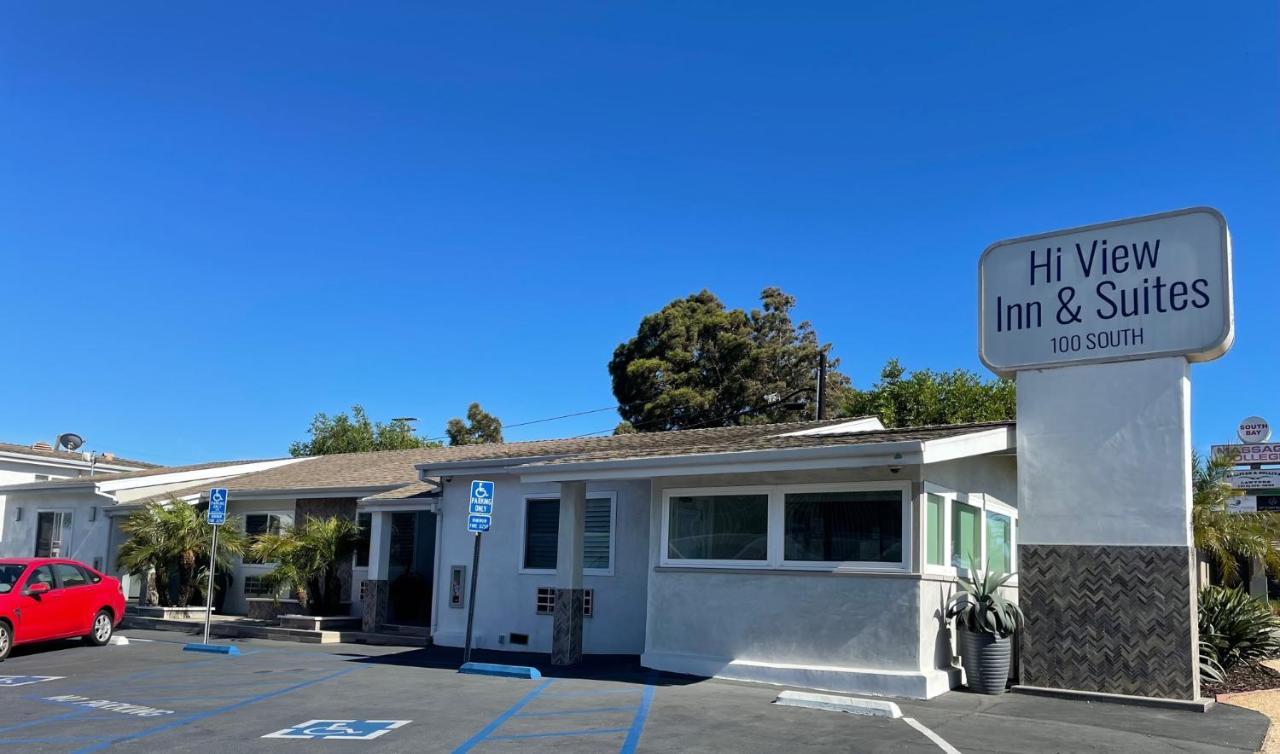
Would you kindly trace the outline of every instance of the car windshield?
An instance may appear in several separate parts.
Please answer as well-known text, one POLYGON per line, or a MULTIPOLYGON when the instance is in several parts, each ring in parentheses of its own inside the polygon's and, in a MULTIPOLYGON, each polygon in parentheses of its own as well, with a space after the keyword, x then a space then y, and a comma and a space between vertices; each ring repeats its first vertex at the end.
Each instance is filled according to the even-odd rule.
POLYGON ((0 563, 0 594, 2 594, 10 592, 19 579, 25 568, 23 564, 5 563, 0 563))

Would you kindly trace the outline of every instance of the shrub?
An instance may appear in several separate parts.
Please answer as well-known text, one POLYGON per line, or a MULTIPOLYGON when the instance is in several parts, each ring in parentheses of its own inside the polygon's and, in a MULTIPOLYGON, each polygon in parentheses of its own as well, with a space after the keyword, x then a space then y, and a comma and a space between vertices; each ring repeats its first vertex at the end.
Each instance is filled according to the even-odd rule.
POLYGON ((1280 619, 1273 615, 1268 603, 1251 597, 1240 589, 1210 586, 1201 590, 1199 598, 1199 628, 1201 641, 1211 646, 1213 658, 1222 668, 1228 671, 1239 663, 1257 662, 1280 653, 1280 638, 1276 635, 1280 628, 1280 619))

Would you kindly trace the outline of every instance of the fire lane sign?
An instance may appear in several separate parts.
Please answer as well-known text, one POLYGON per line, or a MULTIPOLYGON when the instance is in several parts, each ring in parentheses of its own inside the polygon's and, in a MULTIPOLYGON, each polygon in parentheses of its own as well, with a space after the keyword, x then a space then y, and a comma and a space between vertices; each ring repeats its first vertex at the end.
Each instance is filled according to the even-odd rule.
POLYGON ((1192 361, 1207 361, 1226 353, 1234 338, 1230 237, 1224 217, 1214 209, 1201 207, 996 242, 985 250, 979 262, 980 358, 992 371, 1007 376, 1020 370, 1182 355, 1192 361))

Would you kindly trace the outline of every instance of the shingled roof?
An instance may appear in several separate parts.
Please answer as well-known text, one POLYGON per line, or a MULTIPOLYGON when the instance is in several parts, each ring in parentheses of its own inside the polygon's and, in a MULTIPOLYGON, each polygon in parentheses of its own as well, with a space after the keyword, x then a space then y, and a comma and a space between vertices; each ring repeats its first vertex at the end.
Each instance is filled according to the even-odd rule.
MULTIPOLYGON (((70 461, 84 462, 84 458, 81 452, 77 452, 33 447, 28 445, 0 442, 0 453, 8 453, 70 461)), ((104 455, 100 454, 96 463, 122 467, 131 467, 140 469, 159 468, 158 464, 119 457, 113 455, 109 458, 104 455)))
MULTIPOLYGON (((859 419, 845 419, 752 425, 593 437, 587 437, 327 455, 308 458, 292 464, 232 477, 218 483, 232 492, 268 494, 331 494, 342 489, 380 499, 398 499, 427 493, 418 478, 417 468, 490 461, 527 467, 553 464, 728 452, 850 445, 902 441, 926 441, 968 434, 985 429, 1012 426, 1009 421, 886 430, 855 429, 859 419), (846 424, 852 425, 848 432, 833 431, 846 424), (812 430, 825 430, 814 434, 802 434, 812 430)), ((206 492, 207 484, 169 492, 165 496, 183 497, 206 492)))

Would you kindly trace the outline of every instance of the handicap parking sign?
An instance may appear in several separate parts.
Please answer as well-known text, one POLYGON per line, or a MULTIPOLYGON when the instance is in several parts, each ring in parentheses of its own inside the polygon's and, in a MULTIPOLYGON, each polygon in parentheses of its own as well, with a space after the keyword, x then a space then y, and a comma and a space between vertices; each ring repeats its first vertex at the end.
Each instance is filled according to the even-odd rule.
POLYGON ((390 731, 408 724, 411 720, 311 720, 262 736, 263 738, 372 740, 384 735, 390 731))
POLYGON ((207 522, 212 525, 216 526, 225 523, 227 506, 227 492, 226 488, 214 488, 209 490, 209 503, 207 511, 207 522))
POLYGON ((491 481, 474 480, 471 482, 470 495, 470 501, 472 504, 479 503, 485 503, 492 504, 494 493, 494 483, 491 481))
POLYGON ((12 675, 0 676, 0 687, 14 687, 21 686, 61 679, 61 676, 12 675))

